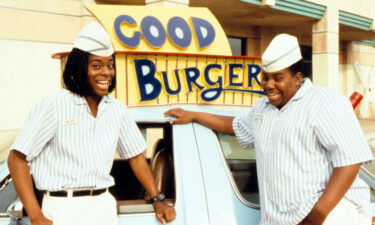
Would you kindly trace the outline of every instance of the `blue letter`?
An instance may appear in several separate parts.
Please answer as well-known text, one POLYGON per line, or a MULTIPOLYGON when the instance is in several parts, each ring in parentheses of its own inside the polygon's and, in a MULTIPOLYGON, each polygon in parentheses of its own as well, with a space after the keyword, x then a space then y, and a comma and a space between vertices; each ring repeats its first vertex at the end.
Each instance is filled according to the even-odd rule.
POLYGON ((134 27, 136 26, 136 22, 132 17, 125 15, 120 15, 122 16, 118 16, 115 20, 114 25, 115 32, 120 41, 125 45, 129 47, 134 48, 138 46, 140 41, 140 36, 141 36, 140 32, 134 32, 134 33, 133 37, 129 38, 124 35, 121 31, 120 27, 122 23, 126 23, 134 27))
POLYGON ((209 75, 210 70, 213 69, 222 69, 222 66, 219 64, 210 64, 206 66, 204 73, 206 82, 210 85, 214 85, 219 84, 219 87, 215 88, 208 89, 204 90, 201 94, 201 98, 205 101, 212 101, 218 98, 221 94, 223 89, 222 88, 222 77, 220 76, 216 82, 211 81, 209 75))
POLYGON ((238 74, 234 74, 234 70, 235 68, 239 68, 243 69, 243 64, 229 64, 229 86, 237 86, 239 87, 243 85, 242 83, 237 83, 233 82, 233 78, 234 79, 238 78, 238 74))
POLYGON ((212 101, 218 98, 221 94, 223 90, 221 86, 217 88, 215 88, 207 89, 203 91, 202 90, 201 96, 202 100, 207 101, 212 101))
POLYGON ((169 37, 173 44, 174 44, 178 47, 183 49, 187 48, 190 44, 192 39, 192 34, 190 29, 188 25, 185 20, 180 17, 175 16, 170 19, 168 23, 168 33, 169 37))
POLYGON ((215 31, 212 25, 207 21, 206 20, 194 17, 192 17, 192 21, 194 28, 196 37, 198 41, 199 48, 201 49, 206 47, 212 43, 215 38, 215 31))
POLYGON ((166 33, 160 21, 156 18, 152 16, 147 16, 142 19, 141 24, 141 29, 144 37, 148 44, 152 46, 152 47, 159 48, 165 43, 166 39, 166 33))
POLYGON ((254 78, 256 82, 260 87, 260 81, 258 80, 257 76, 261 71, 261 67, 259 65, 255 64, 248 64, 248 87, 253 87, 252 81, 254 78))
POLYGON ((191 68, 186 68, 184 69, 185 71, 186 78, 189 90, 189 92, 192 92, 192 84, 196 84, 195 85, 198 89, 202 90, 204 87, 199 85, 196 81, 198 78, 200 74, 200 72, 197 68, 193 67, 189 67, 191 68))
POLYGON ((153 62, 149 60, 145 59, 141 59, 137 60, 134 60, 137 79, 138 79, 138 86, 140 91, 141 101, 153 100, 154 99, 158 97, 161 91, 161 84, 159 80, 155 78, 155 66, 153 62))
POLYGON ((221 85, 222 83, 222 77, 220 76, 216 82, 211 81, 209 75, 209 73, 211 69, 220 69, 221 71, 222 67, 220 64, 210 64, 206 66, 204 73, 205 81, 211 86, 212 86, 218 83, 221 85))
POLYGON ((172 90, 170 87, 168 80, 167 73, 168 72, 164 71, 161 72, 163 76, 164 83, 166 90, 167 93, 171 95, 179 94, 179 93, 181 89, 180 79, 179 76, 178 72, 179 70, 177 69, 175 70, 174 70, 177 81, 177 83, 178 85, 176 90, 172 90))

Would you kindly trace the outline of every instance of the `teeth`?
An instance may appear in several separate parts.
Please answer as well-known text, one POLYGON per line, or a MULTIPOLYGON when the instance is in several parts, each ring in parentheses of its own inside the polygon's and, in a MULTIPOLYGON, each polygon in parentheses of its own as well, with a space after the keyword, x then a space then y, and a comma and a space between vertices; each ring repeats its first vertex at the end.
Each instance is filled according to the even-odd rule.
POLYGON ((109 81, 97 81, 97 83, 104 84, 108 84, 109 81))

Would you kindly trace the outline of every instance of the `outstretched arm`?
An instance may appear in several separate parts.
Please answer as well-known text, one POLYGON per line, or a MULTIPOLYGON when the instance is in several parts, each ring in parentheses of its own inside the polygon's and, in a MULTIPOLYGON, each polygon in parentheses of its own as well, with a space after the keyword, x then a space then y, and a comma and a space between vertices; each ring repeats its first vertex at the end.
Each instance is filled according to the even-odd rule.
POLYGON ((32 224, 33 225, 52 225, 52 221, 45 218, 37 201, 33 188, 31 175, 25 155, 15 150, 12 150, 9 155, 8 160, 8 165, 13 182, 17 193, 20 198, 32 224))
POLYGON ((172 121, 173 124, 180 124, 192 122, 194 121, 202 124, 216 131, 227 134, 234 135, 232 124, 234 117, 217 115, 208 113, 201 112, 197 112, 184 110, 180 108, 177 108, 169 110, 163 114, 166 116, 173 116, 177 118, 177 119, 172 121))
POLYGON ((321 225, 325 219, 331 211, 338 203, 341 200, 352 184, 358 173, 361 163, 352 165, 334 168, 330 178, 326 187, 323 193, 316 203, 311 211, 307 216, 299 225, 321 225))
MULTIPOLYGON (((129 159, 129 163, 136 177, 146 190, 149 196, 153 197, 159 194, 156 183, 149 166, 142 153, 138 155, 129 159)), ((154 202, 153 205, 154 206, 157 219, 163 224, 165 224, 175 219, 176 215, 174 208, 168 205, 164 202, 154 202)))

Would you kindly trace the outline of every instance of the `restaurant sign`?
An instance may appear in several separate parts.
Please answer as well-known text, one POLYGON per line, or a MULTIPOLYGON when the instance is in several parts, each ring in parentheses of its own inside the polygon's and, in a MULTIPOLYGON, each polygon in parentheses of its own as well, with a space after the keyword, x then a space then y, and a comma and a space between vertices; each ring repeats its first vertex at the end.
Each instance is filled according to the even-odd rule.
POLYGON ((189 7, 185 8, 136 6, 90 5, 86 7, 106 29, 112 39, 116 55, 116 76, 117 86, 113 95, 129 106, 143 106, 169 104, 181 104, 185 103, 196 104, 252 105, 263 93, 260 87, 260 59, 254 57, 232 56, 230 46, 225 33, 215 17, 207 8, 197 8, 189 7))

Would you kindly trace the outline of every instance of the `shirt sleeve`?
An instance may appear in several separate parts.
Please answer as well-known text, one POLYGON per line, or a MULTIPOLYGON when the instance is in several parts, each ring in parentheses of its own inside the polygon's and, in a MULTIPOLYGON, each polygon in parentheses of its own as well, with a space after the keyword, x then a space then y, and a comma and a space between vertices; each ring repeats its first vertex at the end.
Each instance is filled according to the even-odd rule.
POLYGON ((235 117, 232 123, 233 129, 236 137, 238 141, 243 148, 248 150, 254 148, 254 136, 253 125, 254 127, 253 120, 253 109, 251 109, 250 112, 244 115, 238 116, 235 117))
POLYGON ((328 153, 334 167, 340 167, 373 160, 373 156, 362 130, 356 117, 353 109, 349 101, 345 96, 338 95, 328 99, 323 103, 322 108, 317 117, 315 123, 316 127, 315 127, 317 136, 320 143, 328 153))
POLYGON ((19 133, 12 147, 14 149, 26 155, 26 160, 30 161, 34 158, 38 156, 51 139, 55 136, 57 127, 57 119, 55 110, 55 104, 50 98, 46 97, 34 106, 19 133))
POLYGON ((125 111, 124 116, 120 130, 120 134, 117 149, 118 152, 121 157, 126 159, 131 158, 141 153, 145 150, 147 146, 145 141, 140 131, 135 122, 127 111, 125 111))

